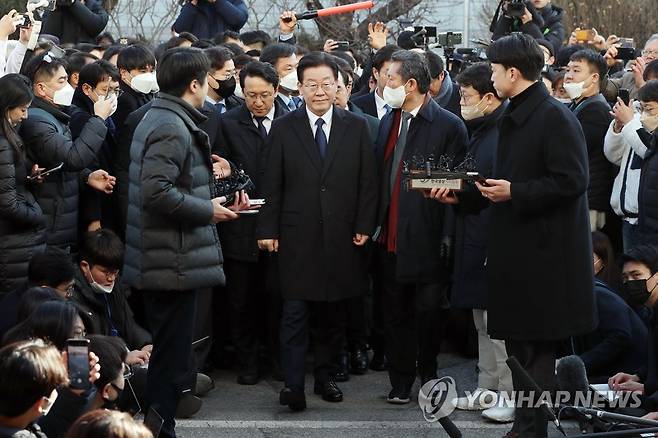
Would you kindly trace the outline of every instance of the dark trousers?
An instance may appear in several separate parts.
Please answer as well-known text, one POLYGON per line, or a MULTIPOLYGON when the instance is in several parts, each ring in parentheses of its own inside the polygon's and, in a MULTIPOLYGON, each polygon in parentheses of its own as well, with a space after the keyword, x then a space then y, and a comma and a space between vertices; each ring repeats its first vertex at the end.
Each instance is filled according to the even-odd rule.
POLYGON ((145 314, 153 337, 153 350, 149 363, 147 382, 147 403, 161 415, 164 421, 161 437, 175 437, 175 414, 180 397, 183 392, 193 390, 194 382, 192 378, 194 371, 192 352, 196 314, 197 290, 188 291, 141 291, 144 301, 145 314))
POLYGON ((366 307, 367 302, 365 296, 359 296, 347 300, 346 307, 346 315, 347 323, 346 338, 347 346, 350 351, 354 351, 358 349, 365 349, 367 344, 367 330, 366 307))
POLYGON ((382 249, 379 256, 379 273, 382 298, 382 315, 385 332, 386 352, 389 363, 388 368, 390 382, 393 388, 410 389, 416 378, 417 373, 424 379, 436 377, 437 357, 440 351, 445 323, 442 310, 448 307, 445 283, 399 283, 396 279, 396 256, 382 249))
MULTIPOLYGON (((556 387, 555 376, 555 367, 557 343, 552 341, 530 341, 506 340, 506 350, 509 357, 514 356, 537 384, 542 391, 554 391, 556 387)), ((519 433, 521 438, 547 438, 547 418, 542 410, 528 407, 520 407, 516 405, 515 410, 515 418, 512 431, 519 433)), ((512 372, 512 379, 515 392, 525 391, 527 400, 527 394, 531 389, 524 386, 523 381, 512 372)))
POLYGON ((197 295, 197 310, 195 322, 194 339, 193 347, 195 362, 195 367, 192 374, 196 380, 196 372, 204 369, 209 360, 212 345, 213 323, 212 303, 213 301, 213 288, 199 289, 197 295))
MULTIPOLYGON (((258 374, 259 340, 263 339, 268 348, 272 348, 272 343, 269 338, 271 333, 278 333, 278 304, 266 290, 267 268, 267 260, 264 256, 259 262, 246 262, 226 259, 224 265, 227 282, 226 288, 228 296, 231 339, 236 353, 236 368, 241 375, 251 375, 258 374)), ((274 356, 279 356, 276 348, 269 352, 274 356)))
POLYGON ((345 301, 330 302, 312 302, 300 300, 283 300, 280 339, 280 358, 285 381, 285 386, 294 391, 304 391, 305 375, 305 363, 309 342, 309 319, 312 312, 316 322, 315 340, 315 357, 314 374, 316 382, 323 383, 331 379, 338 369, 340 352, 344 343, 346 324, 346 307, 345 301))

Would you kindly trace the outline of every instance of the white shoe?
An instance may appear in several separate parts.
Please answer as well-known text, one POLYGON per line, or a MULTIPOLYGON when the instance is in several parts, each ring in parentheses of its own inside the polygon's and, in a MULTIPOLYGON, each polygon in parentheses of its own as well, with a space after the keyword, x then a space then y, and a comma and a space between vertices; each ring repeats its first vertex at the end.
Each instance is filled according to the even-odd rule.
POLYGON ((494 406, 497 404, 498 396, 494 391, 482 388, 478 388, 468 397, 466 396, 458 398, 455 405, 456 409, 471 411, 483 410, 490 406, 494 406))
POLYGON ((515 418, 515 407, 497 406, 486 410, 482 411, 482 417, 486 418, 486 419, 500 423, 506 423, 513 422, 515 418))

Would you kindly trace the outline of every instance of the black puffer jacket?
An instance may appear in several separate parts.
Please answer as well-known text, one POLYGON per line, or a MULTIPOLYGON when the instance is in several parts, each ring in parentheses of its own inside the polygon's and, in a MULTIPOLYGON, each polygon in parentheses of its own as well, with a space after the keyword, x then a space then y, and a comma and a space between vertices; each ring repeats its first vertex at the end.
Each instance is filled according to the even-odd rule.
POLYGON ((136 129, 131 149, 129 200, 127 220, 124 277, 127 284, 138 289, 180 291, 211 287, 224 283, 223 260, 216 227, 212 223, 213 212, 212 197, 213 172, 208 135, 197 126, 206 119, 202 114, 181 99, 161 93, 136 129))
POLYGON ((110 294, 94 292, 86 279, 79 266, 76 266, 75 277, 75 287, 72 300, 80 304, 90 311, 90 315, 93 326, 93 332, 112 337, 112 328, 116 330, 118 335, 123 339, 131 350, 137 350, 153 342, 151 335, 135 321, 133 313, 127 301, 129 290, 125 288, 120 277, 116 279, 114 288, 110 294))
POLYGON ((641 173, 638 197, 639 213, 638 223, 641 241, 647 243, 658 244, 658 156, 657 152, 658 142, 658 132, 656 132, 648 143, 648 151, 644 159, 641 173))
POLYGON ((561 47, 566 35, 563 22, 564 16, 564 10, 558 7, 549 4, 542 9, 536 10, 529 2, 529 10, 533 16, 533 20, 525 24, 519 20, 508 17, 502 14, 502 9, 498 19, 492 26, 492 40, 496 40, 513 32, 521 32, 529 35, 538 40, 545 40, 552 44, 556 53, 561 47))
POLYGON ((27 164, 24 158, 14 150, 5 137, 0 134, 0 297, 26 282, 29 261, 34 253, 43 249, 45 241, 45 219, 39 206, 34 197, 27 189, 27 164))
POLYGON ((101 33, 107 24, 108 20, 108 15, 104 8, 100 0, 87 0, 83 2, 76 0, 72 5, 63 7, 59 5, 55 11, 49 12, 45 15, 43 21, 42 34, 48 34, 57 36, 62 44, 76 44, 82 42, 95 42, 96 37, 101 33))
POLYGON ((74 246, 77 240, 76 236, 79 202, 79 186, 81 179, 85 180, 89 173, 86 167, 93 163, 105 139, 107 128, 101 118, 96 116, 90 118, 77 139, 73 142, 69 126, 69 116, 56 107, 39 98, 35 98, 29 111, 28 119, 23 122, 20 133, 25 143, 28 159, 44 168, 51 168, 63 162, 64 166, 61 170, 48 175, 42 183, 34 186, 34 193, 37 200, 47 218, 47 244, 64 248, 74 246))

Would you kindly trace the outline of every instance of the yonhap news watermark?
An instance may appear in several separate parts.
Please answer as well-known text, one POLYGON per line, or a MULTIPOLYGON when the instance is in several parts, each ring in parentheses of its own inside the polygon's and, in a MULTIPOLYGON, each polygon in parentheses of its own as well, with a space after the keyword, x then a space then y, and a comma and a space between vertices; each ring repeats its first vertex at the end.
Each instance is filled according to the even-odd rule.
MULTIPOLYGON (((497 393, 489 391, 465 391, 464 396, 469 407, 479 406, 481 410, 496 407, 523 408, 539 408, 544 405, 557 409, 563 406, 606 409, 623 408, 639 408, 642 403, 642 394, 638 392, 624 392, 609 390, 596 390, 592 388, 587 391, 566 391, 562 390, 552 391, 501 391, 497 393)), ((428 381, 419 389, 418 400, 419 406, 426 421, 433 422, 448 416, 455 410, 459 398, 455 380, 451 377, 448 376, 428 381)))

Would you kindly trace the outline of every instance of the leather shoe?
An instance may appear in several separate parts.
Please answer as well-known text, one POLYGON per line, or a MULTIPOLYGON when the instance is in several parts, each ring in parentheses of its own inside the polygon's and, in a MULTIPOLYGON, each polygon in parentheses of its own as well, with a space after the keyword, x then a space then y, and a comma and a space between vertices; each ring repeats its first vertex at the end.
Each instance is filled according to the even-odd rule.
POLYGON ((215 388, 215 384, 213 379, 209 376, 205 374, 201 373, 197 373, 196 378, 195 389, 194 394, 198 397, 203 397, 208 393, 215 388))
POLYGON ((379 351, 375 351, 372 359, 369 366, 371 370, 376 371, 386 371, 388 368, 388 362, 386 357, 384 353, 379 351))
POLYGON ((190 418, 194 416, 201 408, 203 403, 201 399, 188 391, 183 394, 179 400, 179 401, 175 415, 175 418, 181 419, 190 418))
POLYGON ((334 374, 334 380, 337 382, 347 382, 349 379, 349 356, 347 352, 343 351, 340 355, 340 359, 338 371, 334 374))
POLYGON ((359 348, 352 351, 350 360, 351 370, 351 374, 361 375, 366 373, 368 369, 368 355, 366 350, 362 348, 359 348))
POLYGON ((324 383, 316 382, 314 386, 314 394, 321 395, 323 400, 330 402, 339 402, 343 401, 343 393, 338 387, 335 382, 330 380, 324 383))
POLYGON ((259 378, 257 374, 245 374, 243 375, 238 375, 237 379, 237 383, 241 385, 255 385, 259 382, 259 378))
POLYGON ((306 409, 306 401, 304 392, 294 391, 289 388, 284 388, 280 393, 279 401, 281 405, 286 405, 293 411, 297 412, 302 411, 306 409))
POLYGON ((505 434, 502 438, 520 438, 520 434, 518 432, 510 431, 509 432, 505 434))

